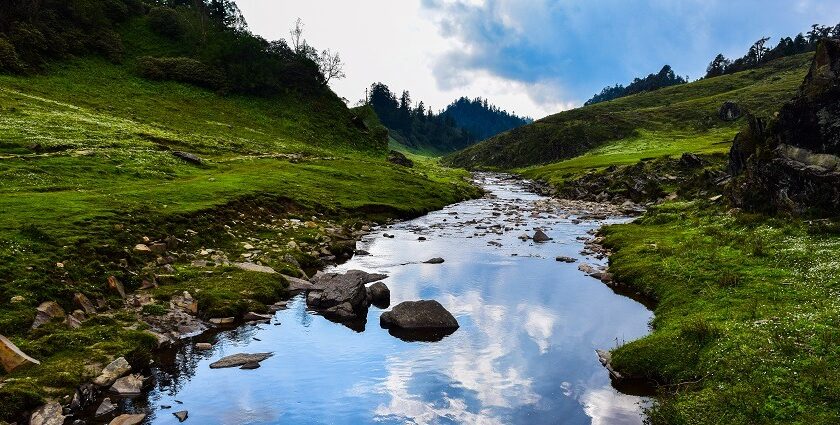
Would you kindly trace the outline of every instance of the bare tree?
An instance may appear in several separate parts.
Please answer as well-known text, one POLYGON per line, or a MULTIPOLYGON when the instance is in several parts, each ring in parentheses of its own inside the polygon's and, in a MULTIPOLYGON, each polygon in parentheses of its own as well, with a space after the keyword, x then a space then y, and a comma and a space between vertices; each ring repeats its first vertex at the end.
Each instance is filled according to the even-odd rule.
POLYGON ((327 85, 332 79, 342 79, 346 77, 344 70, 344 62, 342 61, 338 52, 333 52, 328 49, 322 52, 317 61, 318 66, 324 78, 324 85, 327 85))
POLYGON ((295 25, 290 31, 290 40, 293 48, 296 53, 300 53, 304 50, 304 46, 306 46, 306 42, 303 38, 303 28, 304 24, 301 18, 297 18, 295 25))

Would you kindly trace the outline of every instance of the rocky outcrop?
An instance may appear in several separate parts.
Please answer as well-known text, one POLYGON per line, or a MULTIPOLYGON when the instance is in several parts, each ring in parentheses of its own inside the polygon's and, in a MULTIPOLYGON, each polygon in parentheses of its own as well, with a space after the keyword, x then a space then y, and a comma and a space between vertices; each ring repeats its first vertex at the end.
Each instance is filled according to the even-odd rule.
POLYGON ((459 325, 455 317, 438 302, 433 300, 423 300, 419 301, 409 301, 398 304, 390 311, 383 313, 380 317, 380 324, 382 328, 389 329, 391 334, 406 340, 415 341, 419 340, 426 341, 437 341, 457 330, 459 325))
POLYGON ((23 353, 18 347, 4 336, 0 335, 0 364, 7 373, 25 365, 40 364, 40 362, 23 353))
POLYGON ((388 155, 388 161, 394 164, 401 165, 399 166, 409 167, 409 168, 414 166, 413 162, 409 159, 403 154, 397 151, 391 150, 388 155))
POLYGON ((730 188, 731 199, 736 205, 751 210, 817 215, 836 215, 840 209, 840 41, 827 39, 819 43, 810 69, 796 97, 782 107, 776 118, 766 126, 760 119, 751 119, 748 128, 738 135, 730 153, 729 170, 737 176, 730 188))

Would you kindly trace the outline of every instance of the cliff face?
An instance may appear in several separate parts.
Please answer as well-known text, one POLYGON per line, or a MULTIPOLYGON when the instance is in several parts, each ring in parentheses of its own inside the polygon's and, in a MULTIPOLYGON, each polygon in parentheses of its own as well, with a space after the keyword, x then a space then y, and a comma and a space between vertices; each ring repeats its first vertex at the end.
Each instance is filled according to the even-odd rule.
POLYGON ((730 170, 735 177, 729 194, 737 205, 753 210, 827 216, 840 214, 840 40, 827 40, 820 42, 809 72, 794 99, 784 105, 774 120, 767 126, 762 119, 751 117, 749 128, 737 136, 730 154, 730 170))

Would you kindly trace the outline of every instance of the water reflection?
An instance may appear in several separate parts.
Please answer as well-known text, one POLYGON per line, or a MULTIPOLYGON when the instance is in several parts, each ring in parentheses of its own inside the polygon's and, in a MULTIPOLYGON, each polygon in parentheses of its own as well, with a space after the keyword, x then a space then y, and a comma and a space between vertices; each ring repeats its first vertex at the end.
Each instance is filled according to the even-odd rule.
POLYGON ((540 199, 515 184, 490 177, 484 184, 499 198, 469 201, 387 230, 395 239, 373 235, 360 246, 372 255, 356 258, 337 270, 357 269, 386 273, 393 305, 405 300, 436 299, 456 316, 462 328, 438 343, 402 342, 378 327, 380 308, 370 308, 367 329, 360 334, 307 312, 302 298, 297 298, 268 325, 231 330, 214 336, 214 351, 194 352, 188 346, 164 360, 156 372, 158 386, 149 397, 149 408, 159 412, 148 421, 160 425, 178 420, 160 406, 174 405, 190 411, 190 422, 205 424, 365 424, 446 424, 453 423, 510 424, 514 423, 641 424, 639 398, 615 392, 594 353, 595 348, 611 348, 617 341, 634 339, 646 334, 650 313, 635 301, 615 295, 609 288, 577 271, 577 265, 553 261, 559 255, 580 258, 581 242, 577 239, 601 223, 592 221, 578 224, 549 211, 532 214, 533 201, 540 199), (209 370, 208 363, 230 353, 275 351, 259 370, 209 370), (542 227, 555 240, 541 245, 520 241, 516 236, 542 227), (444 265, 421 264, 433 256, 446 258, 444 265))

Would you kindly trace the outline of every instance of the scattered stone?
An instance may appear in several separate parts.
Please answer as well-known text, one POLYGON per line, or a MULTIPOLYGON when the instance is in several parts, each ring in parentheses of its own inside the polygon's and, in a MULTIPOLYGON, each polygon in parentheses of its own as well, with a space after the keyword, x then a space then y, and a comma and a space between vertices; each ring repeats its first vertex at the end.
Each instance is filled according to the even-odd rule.
POLYGON ((207 351, 212 349, 213 348, 212 344, 208 343, 196 343, 195 346, 196 349, 203 351, 207 351))
POLYGON ((134 397, 142 394, 143 377, 138 374, 130 375, 117 379, 111 387, 109 391, 123 397, 134 397))
POLYGON ((408 301, 398 304, 390 311, 383 313, 380 318, 380 323, 383 328, 416 329, 456 329, 460 326, 452 314, 443 307, 439 302, 432 300, 422 300, 420 301, 408 301))
POLYGON ((111 399, 106 397, 102 402, 95 412, 95 416, 98 417, 110 414, 116 411, 117 407, 111 400, 111 399))
POLYGON ((73 315, 68 315, 65 320, 64 323, 71 329, 78 329, 82 327, 82 325, 81 320, 76 317, 73 315))
POLYGON ((180 151, 172 151, 172 155, 185 161, 196 165, 200 165, 204 162, 202 159, 194 154, 186 152, 180 151))
POLYGON ((109 276, 107 280, 109 290, 118 294, 121 298, 126 299, 126 293, 123 284, 114 276, 109 276))
POLYGON ((140 254, 145 254, 147 255, 152 253, 152 251, 150 247, 145 244, 136 244, 134 248, 134 252, 140 254))
POLYGON ((251 363, 259 363, 267 359, 273 355, 273 353, 258 353, 254 354, 237 354, 225 357, 209 365, 211 369, 238 367, 251 363))
POLYGON ((180 411, 178 412, 174 412, 173 415, 180 421, 178 422, 183 422, 187 420, 188 416, 188 411, 180 411))
POLYGON ((262 273, 273 274, 278 273, 273 269, 271 267, 254 264, 254 263, 245 262, 243 263, 234 263, 233 265, 243 270, 262 273))
POLYGON ((248 321, 269 321, 271 320, 273 316, 268 314, 261 314, 253 312, 249 312, 244 315, 243 320, 248 321))
POLYGON ((532 238, 534 242, 541 243, 547 242, 551 240, 551 238, 546 235, 542 230, 537 230, 532 238))
POLYGON ((22 366, 34 364, 35 365, 40 365, 39 361, 32 358, 24 353, 12 342, 2 335, 0 335, 0 364, 2 364, 4 370, 8 373, 22 366))
POLYGON ((426 237, 420 236, 422 237, 418 237, 418 241, 426 241, 427 239, 426 237))
POLYGON ((433 258, 424 262, 424 264, 442 264, 446 261, 442 258, 438 257, 434 258, 433 258))
POLYGON ((578 261, 574 258, 566 256, 558 256, 557 258, 556 256, 556 261, 560 262, 569 263, 574 263, 578 261))
POLYGON ((96 313, 97 311, 95 307, 88 297, 81 293, 76 293, 73 298, 74 302, 74 305, 85 312, 85 314, 92 315, 96 313))
POLYGON ((192 296, 188 291, 184 291, 182 295, 178 296, 173 296, 170 301, 172 308, 178 308, 195 316, 198 312, 198 303, 192 296))
POLYGON ((376 282, 368 288, 368 295, 373 305, 382 308, 387 308, 390 304, 390 290, 384 283, 380 282, 376 282))
POLYGON ((528 235, 524 233, 517 238, 525 241, 530 239, 532 238, 528 235))
POLYGON ((145 420, 146 416, 145 414, 123 414, 112 420, 108 425, 139 425, 145 420))
POLYGON ((351 270, 344 274, 334 273, 318 273, 312 280, 314 287, 307 295, 307 305, 329 315, 333 315, 342 320, 353 318, 365 311, 370 306, 370 301, 367 296, 366 284, 383 280, 387 275, 369 273, 357 270, 351 270))
POLYGON ((52 401, 40 407, 33 412, 30 418, 29 425, 63 425, 65 418, 62 407, 58 402, 52 401))
POLYGON ((226 318, 212 318, 208 321, 212 324, 217 325, 227 325, 232 324, 236 321, 234 317, 228 317, 226 318))
POLYGON ((66 315, 64 310, 56 303, 52 301, 48 301, 39 305, 36 310, 36 316, 32 325, 31 328, 35 329, 55 319, 64 318, 66 315))

